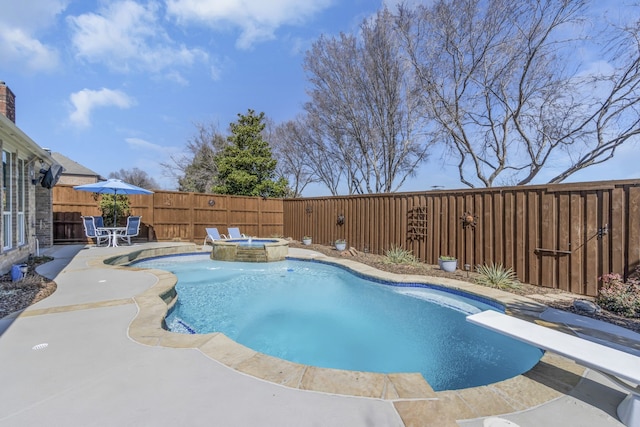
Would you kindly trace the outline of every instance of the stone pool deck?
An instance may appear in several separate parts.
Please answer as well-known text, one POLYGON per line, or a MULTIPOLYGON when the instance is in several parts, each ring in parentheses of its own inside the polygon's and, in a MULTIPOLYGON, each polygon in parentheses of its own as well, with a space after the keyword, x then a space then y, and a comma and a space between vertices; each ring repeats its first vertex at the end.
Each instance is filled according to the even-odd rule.
MULTIPOLYGON (((174 275, 158 270, 151 271, 107 265, 105 261, 123 263, 145 251, 160 254, 176 250, 189 252, 204 250, 199 246, 176 243, 150 243, 125 247, 58 246, 45 251, 56 260, 39 267, 37 272, 55 280, 59 287, 53 295, 21 313, 0 320, 0 382, 0 426, 48 425, 83 426, 87 425, 292 426, 478 426, 505 419, 522 426, 619 426, 614 410, 625 395, 606 378, 557 355, 547 353, 535 368, 523 375, 491 385, 455 391, 434 392, 420 374, 377 374, 316 368, 288 362, 252 351, 219 333, 196 336, 171 333, 161 329, 162 318, 173 298, 174 275)), ((487 296, 505 304, 511 314, 572 333, 591 334, 640 351, 640 337, 582 318, 550 319, 546 305, 508 293, 453 280, 432 278, 435 283, 487 296)), ((419 281, 423 278, 388 274, 348 260, 339 260, 357 271, 391 280, 419 281)), ((324 255, 301 249, 290 249, 291 256, 320 258, 324 255)))

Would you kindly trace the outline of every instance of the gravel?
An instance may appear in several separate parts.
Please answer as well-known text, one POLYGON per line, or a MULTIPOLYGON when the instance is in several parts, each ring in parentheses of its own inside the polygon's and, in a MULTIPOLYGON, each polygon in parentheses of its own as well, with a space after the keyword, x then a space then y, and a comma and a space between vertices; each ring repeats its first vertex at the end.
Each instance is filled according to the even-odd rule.
POLYGON ((13 282, 9 274, 0 277, 0 318, 4 317, 12 313, 22 310, 35 303, 51 295, 56 289, 56 283, 36 273, 34 269, 38 265, 49 261, 52 259, 44 256, 28 261, 29 270, 21 280, 13 282))

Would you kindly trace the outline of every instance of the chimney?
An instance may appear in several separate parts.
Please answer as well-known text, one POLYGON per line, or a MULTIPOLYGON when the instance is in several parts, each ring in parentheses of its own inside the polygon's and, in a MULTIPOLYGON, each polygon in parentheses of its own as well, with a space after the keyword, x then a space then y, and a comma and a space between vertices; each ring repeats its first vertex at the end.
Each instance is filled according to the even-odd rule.
POLYGON ((15 123, 15 96, 11 90, 6 85, 4 81, 0 81, 0 114, 4 115, 10 120, 15 123))

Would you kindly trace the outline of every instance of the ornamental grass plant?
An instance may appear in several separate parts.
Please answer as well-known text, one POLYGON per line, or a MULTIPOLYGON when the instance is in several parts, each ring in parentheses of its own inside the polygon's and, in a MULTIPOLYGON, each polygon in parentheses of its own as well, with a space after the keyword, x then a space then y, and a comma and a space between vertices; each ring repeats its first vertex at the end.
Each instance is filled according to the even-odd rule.
POLYGON ((479 275, 476 279, 476 284, 499 289, 507 289, 520 287, 520 284, 515 273, 512 268, 505 269, 502 264, 491 263, 490 265, 479 265, 476 267, 476 271, 479 275))
POLYGON ((397 246, 393 246, 386 252, 386 256, 385 263, 402 264, 408 264, 412 265, 418 263, 418 261, 412 253, 412 251, 406 250, 397 246))

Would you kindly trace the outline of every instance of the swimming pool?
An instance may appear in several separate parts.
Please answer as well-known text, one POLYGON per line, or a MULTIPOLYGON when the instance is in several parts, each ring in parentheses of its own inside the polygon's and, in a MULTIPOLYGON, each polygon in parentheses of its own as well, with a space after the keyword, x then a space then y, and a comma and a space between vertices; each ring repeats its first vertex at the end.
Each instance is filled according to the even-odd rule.
POLYGON ((534 366, 543 354, 540 350, 470 324, 465 320, 466 314, 492 308, 488 302, 466 298, 439 289, 388 285, 365 280, 345 270, 324 264, 290 260, 266 264, 218 262, 199 255, 155 259, 135 264, 139 267, 158 268, 174 272, 178 277, 178 300, 165 321, 173 331, 203 333, 219 331, 238 342, 257 351, 291 361, 314 366, 372 372, 420 372, 436 391, 463 388, 490 383, 518 375, 534 366))

